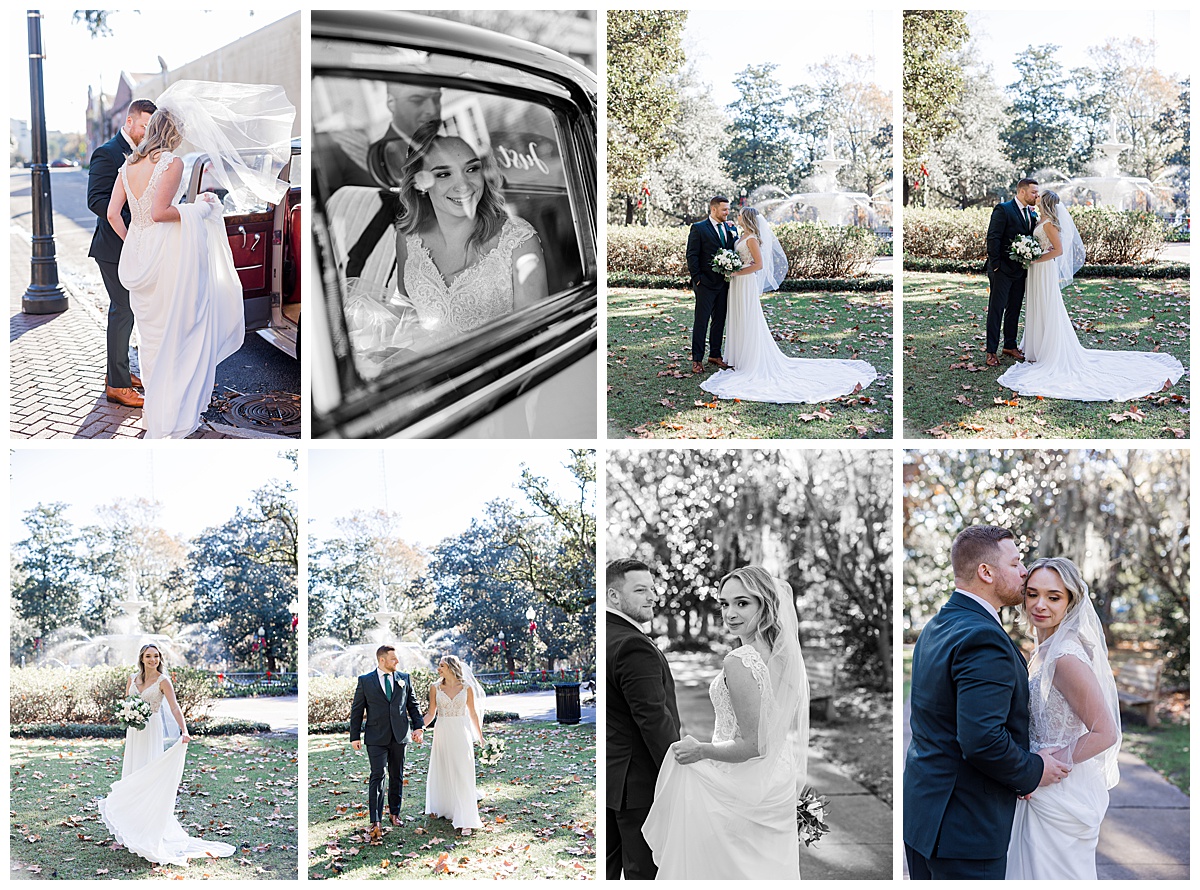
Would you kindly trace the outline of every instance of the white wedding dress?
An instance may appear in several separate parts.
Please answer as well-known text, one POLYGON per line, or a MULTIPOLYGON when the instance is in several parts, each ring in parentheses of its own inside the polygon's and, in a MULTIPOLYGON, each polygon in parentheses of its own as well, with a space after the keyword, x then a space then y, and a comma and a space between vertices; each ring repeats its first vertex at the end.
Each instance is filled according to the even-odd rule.
MULTIPOLYGON (((856 385, 865 388, 876 378, 877 372, 869 363, 860 360, 792 358, 784 355, 779 349, 764 317, 758 274, 732 276, 728 296, 727 335, 724 358, 733 369, 719 371, 700 384, 701 388, 721 398, 770 403, 817 403, 853 392, 856 385)), ((745 265, 753 261, 745 237, 736 243, 736 251, 745 265)))
MULTIPOLYGON (((799 880, 799 837, 797 824, 795 771, 787 760, 773 764, 772 774, 765 783, 756 772, 758 757, 743 763, 728 763, 707 759, 681 766, 669 752, 657 778, 654 801, 642 832, 652 851, 659 880, 799 880)), ((716 716, 712 742, 725 742, 737 737, 737 723, 723 669, 710 684, 709 694, 716 716)), ((754 647, 744 644, 731 652, 752 672, 760 697, 760 713, 770 718, 777 710, 768 666, 754 647)), ((807 696, 800 706, 807 712, 807 696)), ((760 736, 767 735, 766 728, 760 726, 760 736)))
POLYGON ((439 686, 436 692, 437 712, 426 786, 425 814, 448 818, 456 829, 483 827, 478 812, 479 795, 475 779, 474 735, 467 703, 466 685, 451 699, 439 686))
MULTIPOLYGON (((1038 262, 1031 265, 1027 273, 1025 319, 1022 346, 1027 361, 1014 365, 998 378, 998 383, 1021 395, 1080 401, 1126 401, 1159 392, 1167 381, 1178 382, 1185 368, 1174 356, 1163 353, 1088 349, 1081 346, 1064 304, 1059 282, 1058 265, 1053 262, 1038 262)), ((1043 220, 1033 232, 1044 250, 1050 247, 1043 220)))
MULTIPOLYGON (((127 728, 122 767, 122 777, 111 786, 111 791, 98 805, 102 820, 113 836, 131 852, 154 863, 187 866, 189 858, 232 856, 236 849, 231 844, 191 837, 185 832, 174 813, 178 788, 183 773, 187 747, 180 739, 164 752, 165 733, 163 712, 164 692, 159 681, 139 693, 150 704, 154 712, 143 729, 127 728)), ((130 695, 135 694, 136 688, 132 679, 127 690, 130 695)))
MULTIPOLYGON (((1101 758, 1093 757, 1073 765, 1069 774, 1059 783, 1036 789, 1028 800, 1018 800, 1010 839, 1006 879, 1059 880, 1097 880, 1096 851, 1101 825, 1109 803, 1109 793, 1101 758)), ((1030 701, 1039 701, 1046 694, 1046 707, 1040 717, 1035 710, 1030 727, 1031 750, 1036 751, 1046 747, 1061 747, 1064 741, 1078 739, 1088 731, 1057 688, 1042 689, 1049 663, 1042 663, 1029 677, 1030 701)), ((1069 655, 1091 665, 1091 657, 1083 646, 1072 639, 1056 653, 1057 657, 1069 655)))
POLYGON ((182 439, 196 430, 210 402, 217 364, 242 347, 245 327, 241 288, 220 212, 202 204, 175 204, 182 220, 157 224, 150 215, 155 192, 174 154, 162 152, 141 197, 134 197, 124 164, 120 171, 131 214, 131 222, 119 262, 119 278, 128 289, 139 336, 139 365, 145 392, 144 416, 147 438, 182 439))

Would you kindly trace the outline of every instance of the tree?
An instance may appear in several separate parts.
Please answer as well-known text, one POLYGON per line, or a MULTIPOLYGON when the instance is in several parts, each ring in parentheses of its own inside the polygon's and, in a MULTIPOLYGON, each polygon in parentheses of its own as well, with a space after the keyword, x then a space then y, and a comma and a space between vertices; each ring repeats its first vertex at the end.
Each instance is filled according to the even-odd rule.
POLYGON ((1002 133, 1006 154, 1016 168, 1018 176, 1029 176, 1040 170, 1060 169, 1065 166, 1072 146, 1067 91, 1068 82, 1056 57, 1059 46, 1048 44, 1036 47, 1030 46, 1016 56, 1020 79, 1007 87, 1012 100, 1008 112, 1008 123, 1002 133))
POLYGON ((1176 186, 1175 201, 1180 207, 1188 207, 1190 202, 1190 79, 1181 82, 1177 105, 1163 111, 1155 125, 1156 131, 1163 135, 1164 141, 1177 146, 1166 158, 1167 163, 1176 166, 1171 177, 1176 186))
POLYGON ((638 193, 652 163, 664 157, 672 148, 666 132, 676 114, 678 102, 670 77, 684 62, 681 38, 687 15, 687 11, 609 10, 608 15, 607 94, 607 167, 609 190, 624 200, 626 208, 626 224, 632 223, 638 193))
POLYGON ((964 86, 961 96, 952 111, 955 127, 931 148, 926 165, 928 171, 926 201, 931 193, 961 209, 989 202, 1011 182, 1013 167, 1001 150, 1000 135, 1001 125, 1006 113, 1004 97, 994 84, 988 67, 972 67, 963 61, 964 86))
POLYGON ((792 184, 795 168, 795 154, 792 142, 788 95, 772 74, 777 65, 770 63, 750 65, 736 76, 734 83, 740 93, 739 98, 727 107, 734 118, 727 128, 728 142, 721 152, 731 176, 742 194, 749 194, 761 186, 770 185, 786 188, 792 184))
POLYGON ((849 189, 870 195, 891 179, 892 163, 892 95, 874 81, 872 59, 852 55, 840 60, 829 60, 810 67, 817 82, 817 99, 827 122, 827 128, 833 135, 837 156, 846 158, 851 163, 839 174, 841 183, 849 189))
POLYGON ((24 513, 23 523, 30 535, 14 545, 12 597, 20 620, 27 623, 30 636, 22 642, 21 651, 25 653, 40 653, 40 648, 47 635, 78 620, 81 598, 79 581, 80 563, 75 551, 80 539, 65 513, 69 505, 57 502, 49 504, 40 504, 24 513))
POLYGON ((921 176, 920 167, 930 147, 953 130, 954 122, 951 112, 959 100, 963 86, 962 71, 954 55, 966 42, 970 35, 964 10, 910 10, 903 13, 903 61, 902 84, 904 103, 903 150, 905 179, 903 201, 906 206, 911 202, 911 187, 921 176))

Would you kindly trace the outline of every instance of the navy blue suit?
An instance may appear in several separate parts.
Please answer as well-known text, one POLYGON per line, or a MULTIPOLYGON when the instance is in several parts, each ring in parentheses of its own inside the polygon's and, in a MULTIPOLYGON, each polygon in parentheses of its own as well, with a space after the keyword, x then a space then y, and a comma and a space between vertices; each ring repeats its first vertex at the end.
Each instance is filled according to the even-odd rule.
POLYGON ((1002 878, 1017 798, 1038 788, 1043 772, 1042 759, 1029 751, 1029 709, 1027 667, 1023 656, 994 617, 978 603, 957 591, 922 631, 913 652, 910 723, 912 735, 903 778, 903 837, 913 878, 1002 878))
MULTIPOLYGON (((88 255, 96 260, 110 301, 107 324, 107 363, 106 370, 108 385, 115 388, 130 388, 129 343, 135 320, 129 302, 129 293, 119 280, 118 269, 123 243, 107 219, 107 210, 120 168, 133 149, 119 130, 113 137, 94 151, 90 160, 87 195, 88 208, 98 217, 88 255)), ((122 209, 122 217, 127 228, 131 218, 127 203, 122 209)))
POLYGON ((987 234, 987 271, 989 279, 989 297, 986 327, 986 352, 994 354, 998 353, 1002 326, 1004 349, 1017 349, 1018 322, 1026 287, 1027 270, 1009 257, 1008 251, 1015 238, 1022 235, 1031 235, 1037 221, 1034 209, 1029 207, 1030 223, 1026 224, 1024 216, 1014 199, 997 205, 992 211, 987 234))
POLYGON ((721 357, 728 302, 729 280, 712 270, 712 260, 721 249, 733 250, 737 239, 736 227, 728 223, 721 224, 721 235, 708 217, 690 226, 686 255, 690 280, 695 296, 695 306, 692 341, 692 361, 703 362, 706 333, 710 343, 710 357, 721 357))
POLYGON ((402 784, 406 739, 410 731, 423 728, 423 720, 409 674, 396 671, 393 675, 395 683, 392 700, 387 699, 376 670, 359 676, 350 714, 350 739, 352 743, 362 737, 366 745, 370 766, 369 791, 369 814, 371 823, 382 822, 384 773, 386 768, 388 782, 387 803, 390 814, 398 817, 402 796, 402 784))

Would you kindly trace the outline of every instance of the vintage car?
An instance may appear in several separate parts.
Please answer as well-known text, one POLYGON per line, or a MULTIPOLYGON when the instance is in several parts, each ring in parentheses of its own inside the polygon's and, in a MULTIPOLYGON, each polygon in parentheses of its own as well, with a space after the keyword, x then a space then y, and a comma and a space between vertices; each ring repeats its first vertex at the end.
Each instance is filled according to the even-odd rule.
MULTIPOLYGON (((268 204, 238 211, 226 208, 224 220, 237 271, 242 284, 246 326, 292 358, 299 359, 301 302, 301 186, 300 139, 293 138, 290 163, 281 173, 281 178, 291 184, 284 199, 279 205, 268 204)), ((224 200, 225 190, 207 174, 209 167, 203 154, 193 153, 184 157, 184 181, 186 188, 180 200, 191 204, 200 192, 213 192, 224 200)))
POLYGON ((572 438, 596 436, 597 342, 597 111, 595 74, 556 52, 491 31, 414 14, 317 10, 312 13, 312 122, 315 148, 311 184, 316 198, 312 234, 323 303, 310 325, 312 435, 331 438, 422 437, 572 438), (393 99, 406 93, 429 95, 442 132, 465 140, 498 178, 507 214, 531 222, 541 242, 549 296, 431 348, 369 350, 347 318, 348 300, 365 292, 382 304, 397 299, 396 223, 397 165, 376 149, 393 127, 393 99))

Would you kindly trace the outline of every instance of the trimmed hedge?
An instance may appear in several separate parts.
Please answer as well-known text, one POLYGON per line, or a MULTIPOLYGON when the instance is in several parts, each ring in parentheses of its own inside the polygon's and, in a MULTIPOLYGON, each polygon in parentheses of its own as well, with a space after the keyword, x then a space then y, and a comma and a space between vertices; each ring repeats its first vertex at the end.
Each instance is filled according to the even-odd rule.
MULTIPOLYGON (((324 734, 343 735, 348 735, 350 731, 350 725, 349 720, 323 723, 309 724, 307 730, 310 735, 324 734)), ((521 719, 519 714, 514 712, 486 710, 483 716, 483 724, 515 722, 521 719)))
MULTIPOLYGON (((346 723, 348 728, 348 720, 358 678, 328 677, 315 677, 308 680, 308 710, 307 721, 309 726, 346 723)), ((417 669, 409 672, 414 691, 423 707, 428 699, 429 689, 438 676, 434 671, 427 669, 417 669)))
MULTIPOLYGON (((1161 219, 1146 211, 1115 211, 1102 208, 1072 208, 1071 213, 1082 239, 1089 262, 1095 266, 1118 266, 1138 264, 1144 257, 1154 256, 1163 247, 1166 231, 1161 219)), ((906 266, 908 257, 965 261, 982 261, 987 257, 986 235, 992 209, 976 207, 965 210, 915 208, 905 208, 903 215, 903 231, 906 266)))
MULTIPOLYGON (((102 666, 68 671, 58 668, 15 668, 10 671, 10 725, 45 723, 64 724, 107 724, 116 705, 124 697, 133 668, 126 666, 102 666)), ((188 667, 169 667, 168 671, 185 718, 191 724, 207 716, 215 699, 215 678, 210 672, 188 667)))
MULTIPOLYGON (((124 738, 127 730, 115 724, 65 723, 26 723, 12 725, 10 735, 16 738, 124 738)), ((271 732, 271 727, 265 723, 229 718, 230 719, 199 720, 189 726, 194 736, 216 736, 239 735, 271 732)))
MULTIPOLYGON (((830 226, 813 222, 780 224, 774 230, 789 261, 788 279, 807 279, 852 278, 866 275, 873 260, 883 249, 883 241, 870 230, 857 227, 830 226)), ((609 272, 624 275, 662 276, 687 279, 686 251, 689 227, 612 226, 607 229, 607 264, 609 272)))
MULTIPOLYGON (((779 292, 872 292, 891 291, 893 280, 891 276, 869 276, 869 277, 849 279, 787 279, 780 284, 779 292)), ((621 287, 647 289, 673 289, 690 290, 690 284, 686 277, 681 278, 658 275, 639 275, 618 273, 608 275, 607 280, 608 287, 621 287)))
MULTIPOLYGON (((1151 263, 1147 264, 1104 265, 1084 265, 1075 275, 1079 278, 1173 279, 1189 279, 1191 265, 1180 263, 1151 263)), ((903 270, 917 272, 967 274, 986 276, 986 261, 965 261, 911 257, 905 254, 903 270)))

